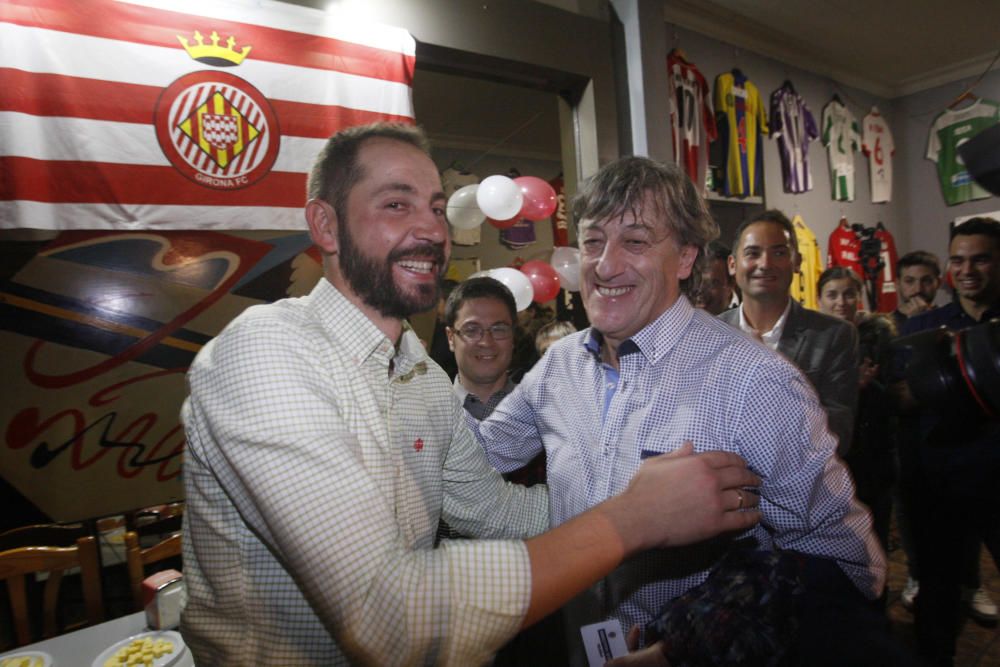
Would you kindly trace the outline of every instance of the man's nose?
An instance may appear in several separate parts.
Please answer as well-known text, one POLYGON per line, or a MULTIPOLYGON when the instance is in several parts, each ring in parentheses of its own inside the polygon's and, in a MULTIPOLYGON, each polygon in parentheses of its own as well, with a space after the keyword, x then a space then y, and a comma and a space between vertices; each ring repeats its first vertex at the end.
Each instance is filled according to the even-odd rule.
POLYGON ((443 243, 447 238, 448 233, 447 224, 444 219, 439 216, 431 209, 418 211, 415 215, 417 219, 414 234, 417 238, 437 244, 443 243))
POLYGON ((623 263, 621 255, 621 248, 619 244, 614 242, 606 242, 597 263, 596 270, 598 276, 602 278, 609 278, 619 274, 622 270, 623 263))

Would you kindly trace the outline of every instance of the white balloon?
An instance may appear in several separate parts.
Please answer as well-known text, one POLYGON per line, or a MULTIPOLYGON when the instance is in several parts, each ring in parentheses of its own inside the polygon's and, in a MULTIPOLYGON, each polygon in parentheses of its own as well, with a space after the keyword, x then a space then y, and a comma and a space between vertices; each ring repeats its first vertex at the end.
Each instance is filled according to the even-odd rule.
POLYGON ((559 276, 562 287, 568 291, 579 291, 580 285, 580 257, 578 248, 565 246, 560 246, 553 249, 550 263, 553 267, 559 276))
POLYGON ((490 277, 490 270, 482 270, 469 275, 466 279, 478 278, 483 277, 490 277))
POLYGON ((523 194, 519 186, 510 178, 500 175, 492 175, 484 179, 479 185, 476 195, 476 200, 480 208, 486 215, 495 220, 508 220, 518 215, 523 204, 523 194))
POLYGON ((473 229, 483 224, 486 219, 486 214, 478 207, 476 195, 478 188, 478 184, 470 184, 459 189, 452 194, 447 203, 447 217, 449 222, 454 228, 464 230, 473 229))
POLYGON ((534 297, 534 290, 528 277, 524 273, 517 269, 505 267, 490 270, 489 275, 493 278, 504 284, 511 292, 514 297, 516 308, 518 312, 525 310, 531 303, 534 297))

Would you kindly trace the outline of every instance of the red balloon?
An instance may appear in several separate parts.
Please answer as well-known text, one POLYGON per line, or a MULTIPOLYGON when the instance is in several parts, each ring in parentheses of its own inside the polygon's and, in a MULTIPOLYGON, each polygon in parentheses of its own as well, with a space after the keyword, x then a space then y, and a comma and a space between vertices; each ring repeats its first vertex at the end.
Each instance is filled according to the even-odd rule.
POLYGON ((488 217, 486 221, 492 226, 502 230, 514 226, 521 218, 520 214, 508 220, 498 220, 488 217))
POLYGON ((520 216, 533 221, 538 221, 550 217, 557 207, 557 197, 555 191, 549 183, 537 177, 531 176, 522 176, 514 179, 515 184, 519 186, 523 196, 523 201, 520 216))
POLYGON ((534 302, 541 303, 548 301, 556 297, 560 288, 560 282, 558 274, 554 268, 546 262, 539 260, 531 260, 521 265, 520 270, 527 275, 534 291, 534 302))

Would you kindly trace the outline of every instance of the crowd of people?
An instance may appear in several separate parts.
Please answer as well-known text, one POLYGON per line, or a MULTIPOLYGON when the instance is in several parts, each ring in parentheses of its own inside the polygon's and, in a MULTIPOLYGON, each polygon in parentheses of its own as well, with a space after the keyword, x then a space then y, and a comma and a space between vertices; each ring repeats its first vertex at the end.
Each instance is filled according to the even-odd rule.
POLYGON ((906 385, 907 368, 919 351, 894 344, 899 336, 944 326, 957 332, 1000 315, 1000 222, 976 218, 953 229, 946 266, 956 292, 952 303, 935 309, 941 270, 932 254, 916 251, 900 259, 899 310, 890 314, 860 312, 861 279, 846 269, 829 269, 818 280, 820 313, 804 308, 788 295, 799 261, 794 227, 780 211, 768 211, 742 223, 730 249, 716 242, 719 231, 696 188, 678 167, 635 156, 615 160, 584 183, 572 206, 581 256, 580 295, 591 326, 580 331, 538 309, 520 318, 509 290, 493 278, 475 277, 439 290, 450 252, 444 194, 422 132, 409 126, 379 124, 344 130, 330 139, 310 174, 305 219, 323 258, 324 276, 309 296, 250 308, 201 351, 189 374, 190 392, 183 414, 187 433, 184 637, 199 664, 486 664, 587 664, 580 627, 608 619, 619 620, 633 651, 612 664, 950 665, 963 606, 984 595, 969 568, 984 543, 996 559, 1000 524, 986 486, 1000 470, 997 422, 968 410, 940 410, 906 385), (894 503, 911 565, 919 656, 892 637, 884 612, 889 524, 894 503), (438 305, 439 321, 432 341, 422 345, 405 320, 438 305))

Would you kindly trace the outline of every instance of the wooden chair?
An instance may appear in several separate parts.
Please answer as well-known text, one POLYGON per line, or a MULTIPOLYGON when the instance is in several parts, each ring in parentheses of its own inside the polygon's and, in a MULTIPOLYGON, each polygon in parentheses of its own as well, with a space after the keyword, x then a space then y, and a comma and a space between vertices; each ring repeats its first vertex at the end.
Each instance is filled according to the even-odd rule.
POLYGON ((22 547, 43 545, 54 547, 70 547, 75 546, 78 539, 89 535, 91 531, 83 524, 39 524, 24 526, 8 530, 0 534, 0 552, 22 547))
POLYGON ((59 591, 64 571, 79 566, 87 619, 84 623, 67 626, 64 630, 101 622, 104 616, 99 563, 96 541, 92 535, 76 539, 76 545, 71 547, 25 546, 0 552, 0 578, 6 582, 13 612, 17 646, 31 643, 32 637, 25 576, 42 572, 49 573, 43 588, 43 626, 42 639, 57 635, 57 614, 59 591))
POLYGON ((139 538, 140 546, 146 547, 154 545, 168 536, 180 531, 182 527, 184 506, 184 502, 177 502, 152 508, 147 508, 126 514, 126 520, 127 530, 136 532, 139 538))
POLYGON ((148 548, 144 549, 140 547, 138 534, 134 531, 129 531, 125 533, 126 556, 127 566, 135 609, 139 611, 143 609, 142 598, 142 582, 145 577, 145 566, 170 558, 181 556, 181 533, 176 533, 148 548))

